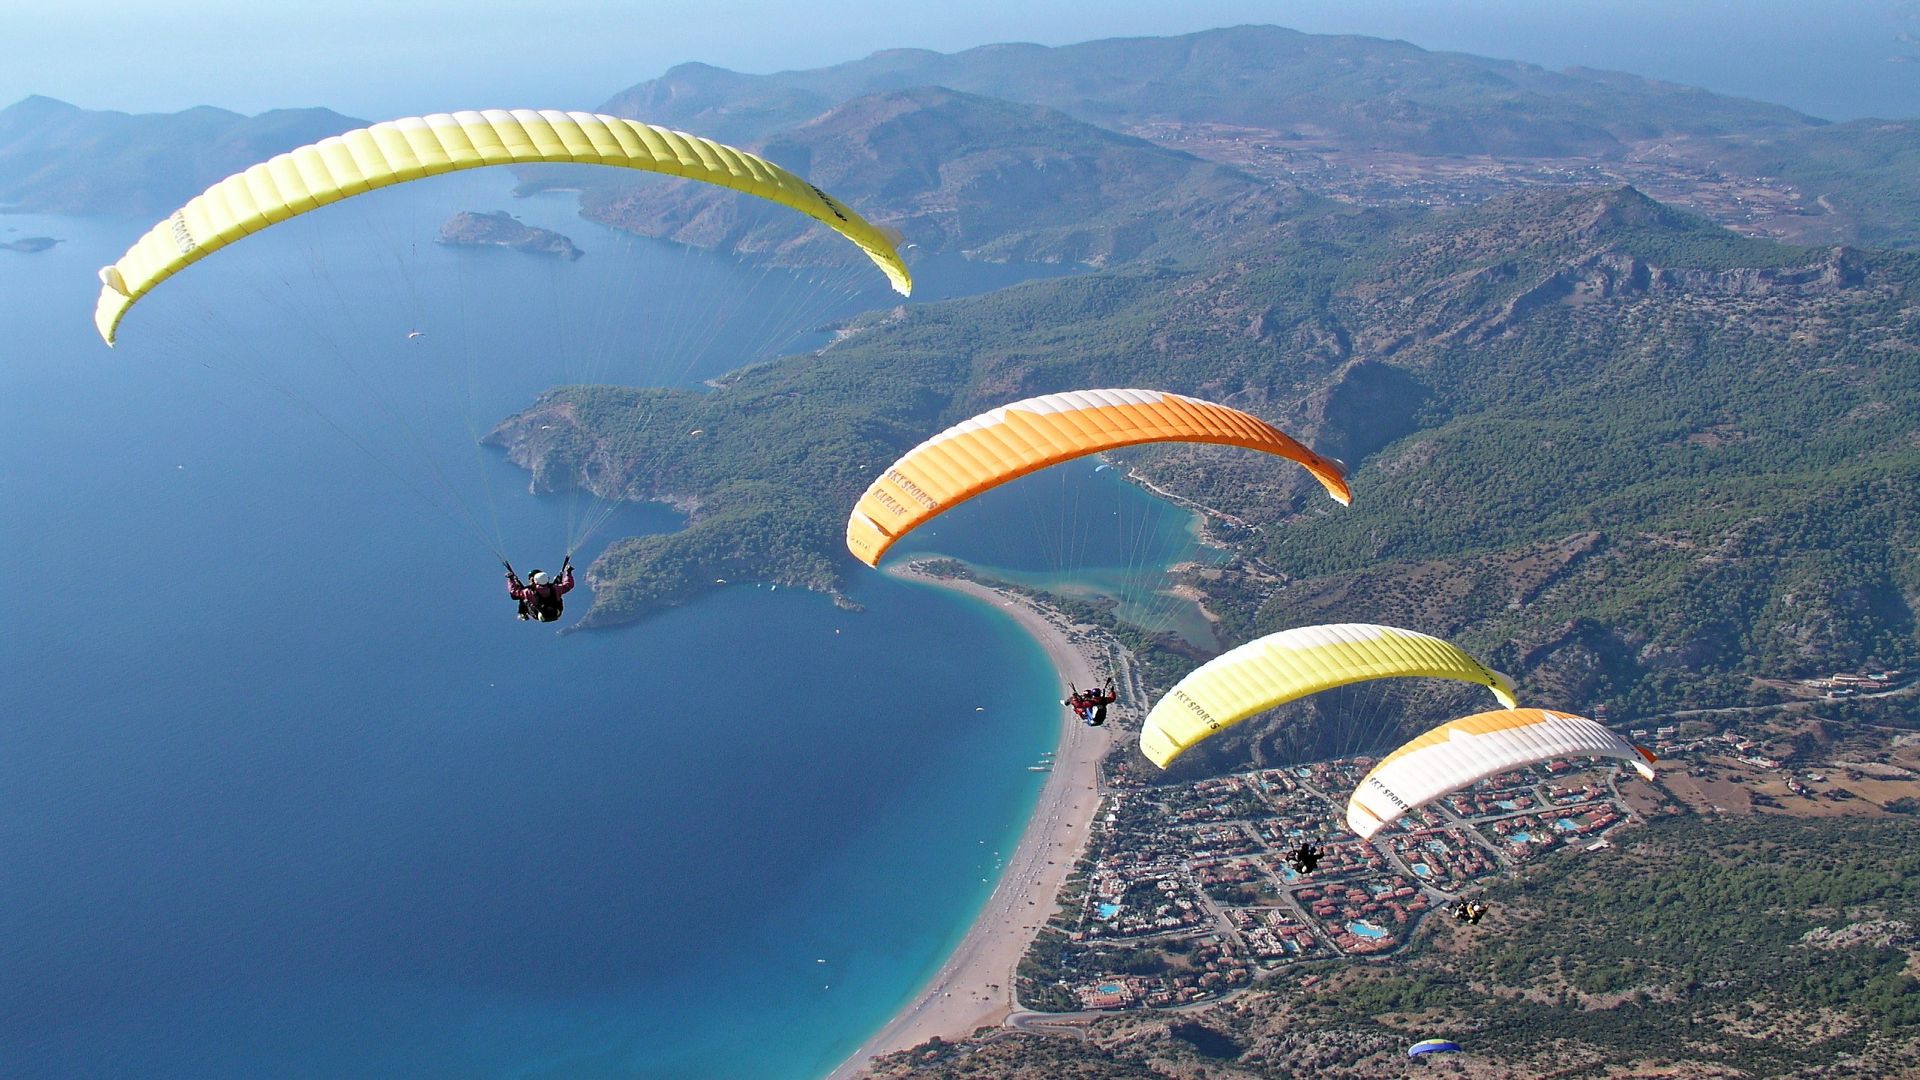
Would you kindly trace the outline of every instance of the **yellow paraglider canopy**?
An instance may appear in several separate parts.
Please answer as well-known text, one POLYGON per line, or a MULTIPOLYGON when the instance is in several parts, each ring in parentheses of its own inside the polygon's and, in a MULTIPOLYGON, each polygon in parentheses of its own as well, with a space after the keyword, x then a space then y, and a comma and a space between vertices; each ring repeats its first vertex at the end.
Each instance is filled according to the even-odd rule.
POLYGON ((1504 706, 1515 707, 1512 681, 1462 650, 1438 638, 1413 631, 1372 624, 1332 624, 1286 630, 1237 647, 1188 674, 1153 707, 1145 722, 1140 743, 1144 756, 1163 768, 1192 746, 1220 730, 1292 700, 1348 684, 1381 678, 1420 677, 1453 679, 1486 685, 1504 706))
POLYGON ((118 324, 132 304, 174 273, 242 237, 299 214, 381 187, 470 168, 523 163, 580 163, 632 168, 720 185, 784 205, 819 220, 861 248, 903 295, 911 290, 911 279, 890 238, 830 195, 792 173, 754 155, 707 139, 614 116, 545 110, 488 110, 405 118, 351 131, 284 153, 220 181, 152 228, 115 263, 98 272, 102 285, 94 319, 102 338, 112 346, 118 324))

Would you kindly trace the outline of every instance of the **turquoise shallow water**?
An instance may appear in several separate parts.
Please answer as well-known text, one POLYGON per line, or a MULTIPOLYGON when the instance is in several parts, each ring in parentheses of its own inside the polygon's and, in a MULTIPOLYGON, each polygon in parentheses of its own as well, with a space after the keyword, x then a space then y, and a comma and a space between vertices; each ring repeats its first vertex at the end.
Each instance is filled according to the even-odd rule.
MULTIPOLYGON (((92 336, 93 273, 146 224, 0 216, 0 236, 50 234, 66 242, 39 256, 0 253, 0 552, 32 587, 0 641, 0 1060, 8 1077, 588 1077, 809 1077, 855 1049, 935 970, 991 890, 998 852, 1010 851, 1046 775, 1027 771, 1057 731, 1054 678, 1038 648, 982 604, 871 573, 860 578, 861 616, 799 591, 740 585, 634 628, 564 637, 514 621, 487 552, 420 498, 455 493, 478 512, 491 501, 509 551, 550 560, 583 507, 569 497, 529 497, 523 472, 471 449, 467 423, 501 417, 567 372, 528 330, 572 273, 666 295, 695 268, 722 283, 736 267, 614 253, 584 224, 568 229, 590 254, 575 265, 420 246, 412 277, 326 249, 332 280, 367 300, 366 341, 278 333, 256 287, 314 238, 249 239, 226 270, 182 275, 168 351, 140 345, 139 311, 111 353, 92 336), (443 321, 413 354, 394 351, 449 279, 458 281, 498 349, 461 352, 443 321), (200 313, 233 301, 220 323, 243 340, 206 367, 180 358, 200 313), (322 351, 344 347, 366 376, 342 379, 322 351), (420 465, 446 463, 446 490, 420 465)), ((673 527, 672 514, 630 507, 600 537, 673 527)), ((431 224, 452 207, 510 205, 484 185, 415 212, 431 224)), ((617 352, 596 362, 612 378, 646 374, 645 360, 617 352)), ((745 348, 688 364, 688 380, 725 368, 745 348)), ((619 325, 578 331, 618 340, 619 325)))
POLYGON ((1113 604, 1115 615, 1149 631, 1176 634, 1204 647, 1217 646, 1212 626, 1195 604, 1172 593, 1170 567, 1185 563, 1218 563, 1224 553, 1199 541, 1199 517, 1164 501, 1125 479, 1123 471, 1091 458, 1058 465, 985 493, 945 513, 904 538, 891 558, 946 556, 964 560, 984 577, 1087 601, 1113 604))

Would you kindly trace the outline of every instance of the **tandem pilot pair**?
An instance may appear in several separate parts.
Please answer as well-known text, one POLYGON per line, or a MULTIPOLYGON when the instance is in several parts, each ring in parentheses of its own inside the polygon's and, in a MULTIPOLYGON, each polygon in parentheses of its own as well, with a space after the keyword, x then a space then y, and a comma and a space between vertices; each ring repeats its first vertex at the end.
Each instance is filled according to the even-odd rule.
POLYGON ((553 622, 560 618, 564 609, 562 597, 574 587, 574 578, 569 555, 563 562, 563 568, 558 580, 538 569, 534 570, 523 585, 510 564, 505 564, 507 589, 511 597, 518 602, 517 618, 527 621, 553 622))

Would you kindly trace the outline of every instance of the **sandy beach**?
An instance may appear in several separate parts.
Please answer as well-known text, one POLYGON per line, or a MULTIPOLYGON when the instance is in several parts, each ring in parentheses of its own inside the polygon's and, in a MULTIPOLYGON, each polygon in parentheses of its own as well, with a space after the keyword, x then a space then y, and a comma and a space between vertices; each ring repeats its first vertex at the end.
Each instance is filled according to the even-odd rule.
MULTIPOLYGON (((1052 772, 999 884, 963 940, 918 996, 831 1074, 829 1080, 852 1080, 873 1057, 914 1047, 936 1036, 956 1040, 983 1026, 999 1025, 1013 1009, 1013 975, 1030 942, 1054 910, 1054 899, 1085 844, 1099 800, 1097 763, 1113 743, 1115 727, 1089 728, 1061 708, 1062 733, 1052 772)), ((927 578, 907 565, 887 571, 974 596, 1001 609, 1042 645, 1064 685, 1091 686, 1099 682, 1097 661, 1072 642, 1056 620, 1020 596, 1005 595, 972 581, 927 578)))

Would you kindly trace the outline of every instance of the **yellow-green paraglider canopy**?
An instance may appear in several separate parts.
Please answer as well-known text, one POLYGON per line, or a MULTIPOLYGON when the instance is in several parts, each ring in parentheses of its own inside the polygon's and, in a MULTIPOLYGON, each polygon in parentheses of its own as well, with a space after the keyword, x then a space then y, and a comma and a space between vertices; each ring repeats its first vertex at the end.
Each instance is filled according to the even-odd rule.
POLYGON ((1489 687, 1502 706, 1516 707, 1511 680, 1464 651, 1439 638, 1409 630, 1371 624, 1333 624, 1290 629, 1244 644, 1214 659, 1184 677, 1150 710, 1139 741, 1145 757, 1163 768, 1190 747, 1218 731, 1287 702, 1339 686, 1381 678, 1452 678, 1489 687))
POLYGON ((545 110, 487 110, 404 118, 352 131, 283 153, 216 183, 148 231, 120 260, 98 272, 102 283, 94 321, 103 339, 112 346, 118 325, 132 304, 179 270, 249 234, 302 213, 377 188, 470 168, 525 163, 583 163, 650 171, 732 188, 791 208, 822 222, 864 250, 902 295, 911 292, 911 278, 889 235, 800 177, 752 154, 700 137, 614 116, 545 110))

